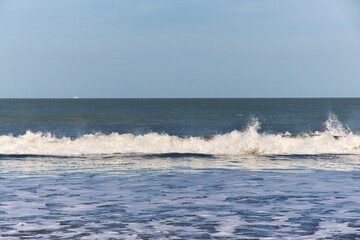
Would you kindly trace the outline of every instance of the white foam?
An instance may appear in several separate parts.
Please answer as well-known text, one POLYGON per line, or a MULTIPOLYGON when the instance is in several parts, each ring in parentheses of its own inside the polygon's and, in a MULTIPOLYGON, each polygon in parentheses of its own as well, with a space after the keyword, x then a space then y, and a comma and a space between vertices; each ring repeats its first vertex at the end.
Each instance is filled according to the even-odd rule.
POLYGON ((253 154, 257 155, 270 154, 360 154, 360 135, 353 134, 349 128, 345 129, 337 119, 335 115, 331 114, 326 122, 324 131, 300 136, 294 136, 288 132, 276 134, 259 133, 260 123, 254 118, 245 130, 241 131, 235 130, 229 133, 220 135, 216 135, 208 139, 200 137, 185 137, 172 136, 167 134, 151 133, 140 135, 135 135, 130 133, 122 134, 117 133, 105 134, 89 134, 73 139, 67 137, 57 138, 50 133, 34 132, 28 131, 23 135, 18 136, 4 135, 0 136, 0 154, 28 154, 51 155, 70 155, 93 154, 135 153, 148 154, 173 153, 220 154, 253 154))

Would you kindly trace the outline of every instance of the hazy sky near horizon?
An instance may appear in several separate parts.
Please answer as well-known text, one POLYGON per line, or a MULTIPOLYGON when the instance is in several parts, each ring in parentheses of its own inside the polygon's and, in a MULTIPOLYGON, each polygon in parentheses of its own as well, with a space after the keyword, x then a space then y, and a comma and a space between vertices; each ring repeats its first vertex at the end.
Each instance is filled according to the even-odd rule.
POLYGON ((360 97, 360 0, 280 0, 276 1, 254 0, 152 0, 0 0, 0 98, 17 97, 98 97, 296 97, 360 97))

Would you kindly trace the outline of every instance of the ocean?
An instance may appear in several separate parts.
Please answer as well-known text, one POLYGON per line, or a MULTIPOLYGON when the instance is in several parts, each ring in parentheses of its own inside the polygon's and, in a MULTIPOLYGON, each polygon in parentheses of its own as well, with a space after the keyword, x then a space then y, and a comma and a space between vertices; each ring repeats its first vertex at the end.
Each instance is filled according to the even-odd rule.
POLYGON ((360 239, 360 99, 337 99, 0 99, 0 239, 360 239))

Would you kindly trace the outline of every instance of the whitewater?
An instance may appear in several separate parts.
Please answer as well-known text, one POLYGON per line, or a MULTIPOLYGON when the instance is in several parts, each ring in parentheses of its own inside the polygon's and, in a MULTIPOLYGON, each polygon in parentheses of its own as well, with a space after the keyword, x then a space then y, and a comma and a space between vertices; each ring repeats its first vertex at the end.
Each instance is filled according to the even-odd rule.
POLYGON ((134 154, 190 153, 197 154, 228 155, 248 154, 255 155, 281 155, 304 154, 360 154, 360 135, 354 134, 349 128, 345 128, 337 118, 335 114, 330 114, 324 125, 325 130, 321 132, 317 131, 313 133, 305 133, 301 135, 293 135, 287 131, 283 133, 272 134, 268 133, 259 133, 260 123, 257 118, 252 118, 249 122, 247 127, 242 131, 235 130, 226 134, 215 135, 210 137, 198 137, 194 136, 182 137, 156 133, 149 133, 142 135, 136 135, 131 133, 121 134, 115 132, 110 134, 88 134, 75 138, 71 138, 67 137, 57 138, 50 133, 34 132, 28 131, 23 135, 18 136, 4 135, 0 136, 0 154, 56 155, 62 156, 71 155, 102 154, 134 154))

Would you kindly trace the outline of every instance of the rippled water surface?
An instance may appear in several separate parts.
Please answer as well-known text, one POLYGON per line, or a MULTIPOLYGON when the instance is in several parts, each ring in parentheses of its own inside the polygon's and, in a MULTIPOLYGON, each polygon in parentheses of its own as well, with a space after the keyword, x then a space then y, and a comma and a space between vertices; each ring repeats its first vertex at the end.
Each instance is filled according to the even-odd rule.
POLYGON ((201 155, 161 154, 159 155, 113 155, 70 157, 2 156, 0 163, 1 176, 0 195, 0 236, 4 239, 246 239, 360 239, 360 170, 360 156, 311 155, 307 156, 216 156, 201 155))

